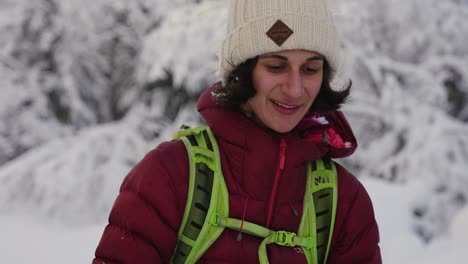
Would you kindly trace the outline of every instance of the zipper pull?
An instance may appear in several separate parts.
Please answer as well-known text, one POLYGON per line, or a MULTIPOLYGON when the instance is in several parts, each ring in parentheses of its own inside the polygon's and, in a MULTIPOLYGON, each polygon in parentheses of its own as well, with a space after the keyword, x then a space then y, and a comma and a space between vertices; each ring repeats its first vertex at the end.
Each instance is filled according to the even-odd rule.
POLYGON ((292 212, 295 217, 297 217, 299 215, 297 210, 295 209, 293 205, 290 204, 290 207, 292 212))
POLYGON ((284 169, 285 161, 285 152, 287 147, 286 142, 287 141, 283 138, 281 138, 280 147, 280 169, 282 170, 284 169))

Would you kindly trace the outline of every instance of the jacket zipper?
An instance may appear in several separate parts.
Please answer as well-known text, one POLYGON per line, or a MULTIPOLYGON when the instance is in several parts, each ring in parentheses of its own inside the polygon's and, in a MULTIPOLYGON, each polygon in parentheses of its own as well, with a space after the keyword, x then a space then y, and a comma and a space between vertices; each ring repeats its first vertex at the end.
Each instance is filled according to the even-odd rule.
POLYGON ((279 163, 277 168, 273 186, 269 201, 269 204, 267 214, 266 228, 270 228, 271 220, 272 216, 273 206, 275 202, 277 189, 278 189, 279 178, 282 173, 284 169, 286 156, 286 150, 287 146, 285 138, 281 138, 280 143, 279 163))

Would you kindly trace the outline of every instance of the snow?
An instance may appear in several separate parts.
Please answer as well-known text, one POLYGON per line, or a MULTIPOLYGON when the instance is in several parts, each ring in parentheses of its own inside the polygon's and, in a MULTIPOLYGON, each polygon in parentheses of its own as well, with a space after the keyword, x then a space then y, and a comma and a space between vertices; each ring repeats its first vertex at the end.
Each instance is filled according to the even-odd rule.
POLYGON ((224 24, 227 11, 223 2, 207 1, 197 5, 187 5, 168 14, 167 18, 159 28, 149 35, 144 44, 144 48, 141 75, 144 80, 151 81, 164 78, 168 71, 173 74, 174 82, 174 87, 183 87, 191 93, 201 92, 199 91, 217 80, 216 69, 218 65, 216 56, 215 55, 221 43, 224 31, 218 27, 224 24), (153 58, 158 58, 158 63, 154 63, 153 58), (220 10, 215 13, 214 10, 220 10))
POLYGON ((2 235, 0 238, 0 245, 2 249, 0 253, 1 262, 5 264, 22 264, 31 263, 44 264, 67 263, 71 264, 86 263, 90 263, 94 255, 94 251, 103 229, 101 225, 72 228, 54 225, 46 219, 35 219, 19 214, 13 215, 0 215, 0 231, 2 235))
POLYGON ((466 251, 466 236, 468 232, 468 208, 464 209, 460 212, 452 214, 453 222, 449 232, 430 244, 426 244, 412 232, 411 225, 413 218, 411 214, 412 208, 411 208, 414 192, 422 187, 416 179, 405 185, 394 184, 390 184, 371 178, 366 178, 363 183, 370 195, 374 206, 377 221, 379 225, 381 241, 380 245, 383 261, 385 263, 425 263, 429 264, 436 263, 463 263, 468 257, 468 251, 466 251))
MULTIPOLYGON (((198 125, 200 121, 194 105, 199 93, 216 79, 217 60, 216 53, 223 35, 227 0, 0 0, 0 116, 0 242, 2 263, 60 263, 89 263, 120 184, 128 171, 151 149, 163 140, 167 140, 183 124, 198 125)), ((468 48, 466 44, 468 33, 468 2, 464 0, 387 0, 333 0, 333 6, 346 55, 345 68, 337 84, 344 84, 348 75, 353 81, 352 98, 344 109, 360 145, 357 152, 343 163, 362 179, 373 199, 382 237, 382 252, 385 263, 438 263, 444 261, 459 263, 467 258, 466 244, 468 216, 468 48)))
MULTIPOLYGON (((417 263, 433 264, 446 263, 463 263, 468 257, 468 252, 466 248, 466 238, 468 234, 468 208, 452 216, 454 220, 449 232, 429 245, 425 244, 414 234, 410 232, 409 227, 411 220, 411 192, 419 187, 417 182, 413 182, 407 185, 389 184, 369 178, 362 181, 372 198, 380 230, 381 240, 380 246, 384 263, 412 264, 417 263)), ((62 263, 75 264, 90 263, 94 255, 94 251, 106 223, 83 226, 72 227, 52 221, 48 218, 36 218, 20 213, 13 213, 6 215, 0 215, 0 247, 4 250, 0 250, 0 258, 4 264, 26 264, 30 263, 45 264, 57 264, 62 263)))

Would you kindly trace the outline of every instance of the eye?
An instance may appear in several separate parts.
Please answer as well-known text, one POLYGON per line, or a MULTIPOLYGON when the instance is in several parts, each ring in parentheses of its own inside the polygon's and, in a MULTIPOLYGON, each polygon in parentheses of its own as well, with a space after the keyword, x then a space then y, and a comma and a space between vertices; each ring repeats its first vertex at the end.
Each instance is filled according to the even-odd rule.
POLYGON ((285 66, 282 64, 266 64, 265 66, 269 71, 274 72, 279 72, 284 69, 285 66))
POLYGON ((304 67, 304 72, 306 73, 313 74, 319 71, 319 69, 315 68, 308 67, 304 67))
POLYGON ((309 75, 315 74, 321 70, 321 66, 317 65, 304 65, 302 69, 302 71, 306 74, 311 74, 309 75))

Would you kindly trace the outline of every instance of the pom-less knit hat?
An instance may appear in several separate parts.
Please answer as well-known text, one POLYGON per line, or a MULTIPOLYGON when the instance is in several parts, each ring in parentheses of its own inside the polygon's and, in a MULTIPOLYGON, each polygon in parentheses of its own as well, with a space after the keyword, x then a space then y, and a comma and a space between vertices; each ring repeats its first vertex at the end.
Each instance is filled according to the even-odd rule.
POLYGON ((233 70, 240 64, 248 59, 267 53, 293 49, 302 49, 316 52, 324 55, 332 70, 337 71, 338 63, 338 45, 333 17, 328 8, 327 0, 231 0, 229 11, 227 32, 220 53, 220 77, 224 84, 233 70))

